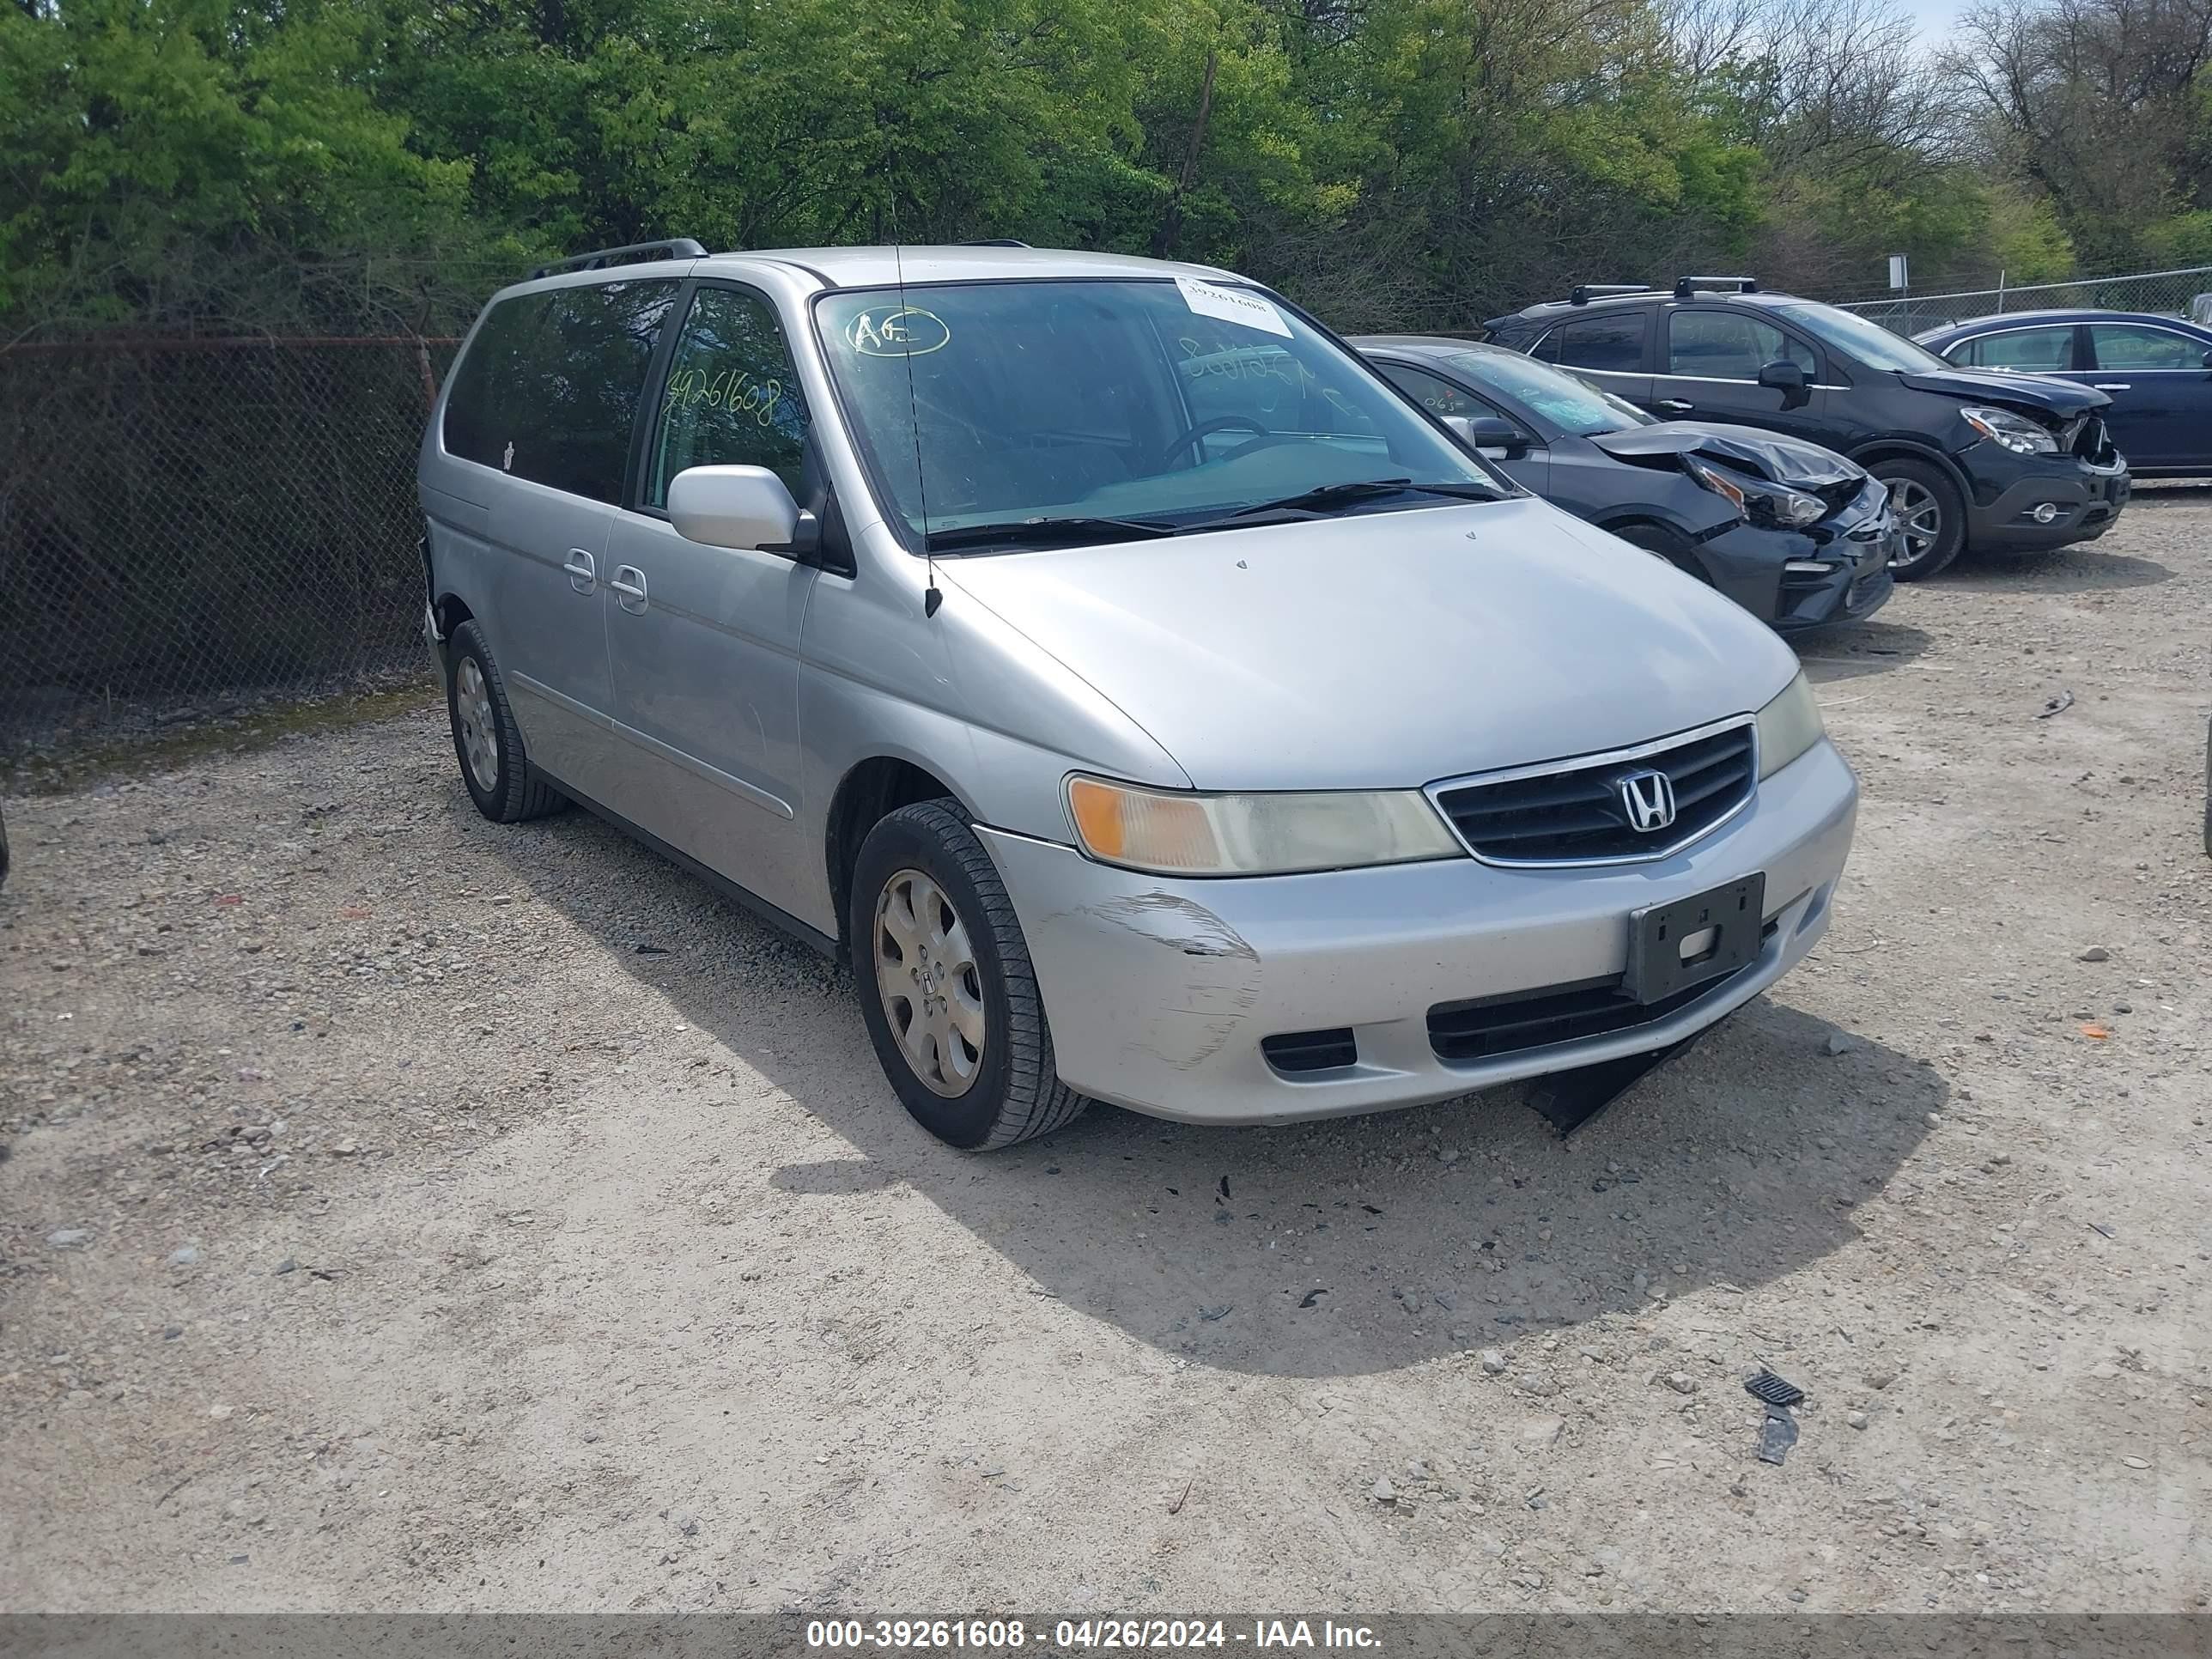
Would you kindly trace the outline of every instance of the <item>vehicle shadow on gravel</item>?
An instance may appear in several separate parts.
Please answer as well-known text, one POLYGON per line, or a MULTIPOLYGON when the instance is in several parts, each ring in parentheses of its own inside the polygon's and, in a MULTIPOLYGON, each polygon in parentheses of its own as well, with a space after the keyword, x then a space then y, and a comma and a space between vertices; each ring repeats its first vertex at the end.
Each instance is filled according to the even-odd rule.
POLYGON ((1173 1124, 1102 1106, 1047 1139, 981 1158, 942 1147, 909 1119, 879 1073, 846 976, 657 858, 579 813, 554 836, 501 843, 514 875, 605 946, 607 957, 853 1146, 854 1156, 758 1170, 760 1182, 803 1201, 810 1230, 844 1231, 853 1201, 890 1185, 908 1186, 1030 1278, 1036 1291, 1166 1352, 1237 1371, 1313 1377, 1376 1372, 1645 1306, 1655 1295, 1755 1285, 1806 1267, 1857 1237, 1851 1207, 1881 1188, 1917 1145, 1948 1089, 1929 1065, 1762 997, 1563 1142, 1511 1088, 1428 1108, 1300 1126, 1237 1130, 1173 1124), (576 884, 576 858, 608 860, 610 882, 576 884), (636 955, 640 927, 653 927, 667 953, 636 955))
POLYGON ((1816 684, 1887 672, 1919 658, 1932 643, 1930 636, 1920 629, 1904 624, 1871 620, 1820 630, 1790 641, 1807 670, 1808 678, 1816 684))
POLYGON ((2127 513, 2179 507, 2202 507, 2212 505, 2212 477, 2184 479, 2138 481, 2127 507, 2127 513))
POLYGON ((2014 589, 2031 593, 2079 593, 2150 586, 2172 580, 2175 573, 2163 563, 2130 555, 2100 551, 2090 544, 2043 554, 1996 555, 1965 558, 1940 577, 1937 584, 1985 589, 2014 589))

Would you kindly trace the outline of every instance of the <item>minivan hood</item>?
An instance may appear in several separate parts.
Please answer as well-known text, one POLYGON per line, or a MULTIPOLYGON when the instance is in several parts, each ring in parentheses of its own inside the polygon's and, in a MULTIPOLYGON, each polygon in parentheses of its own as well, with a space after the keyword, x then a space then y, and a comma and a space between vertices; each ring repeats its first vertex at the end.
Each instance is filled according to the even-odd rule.
POLYGON ((1747 427, 1711 422, 1670 422, 1592 435, 1589 441, 1615 458, 1629 460, 1691 453, 1747 471, 1774 483, 1816 489, 1865 477, 1864 470, 1836 453, 1811 443, 1747 427))
POLYGON ((2041 411, 2062 419, 2069 419, 2106 406, 2112 401, 2106 393, 2074 382, 2039 375, 1950 368, 1939 373, 1898 372, 1900 382, 1911 389, 1967 398, 1978 398, 2041 411))
MULTIPOLYGON (((1166 750, 1199 788, 1259 790, 1407 787, 1454 775, 1629 745, 1763 706, 1796 672, 1796 658, 1766 628, 1704 584, 1535 499, 1358 515, 1127 544, 939 561, 938 583, 989 609, 1109 700, 1166 750)), ((1021 735, 1018 711, 988 714, 1021 735)))

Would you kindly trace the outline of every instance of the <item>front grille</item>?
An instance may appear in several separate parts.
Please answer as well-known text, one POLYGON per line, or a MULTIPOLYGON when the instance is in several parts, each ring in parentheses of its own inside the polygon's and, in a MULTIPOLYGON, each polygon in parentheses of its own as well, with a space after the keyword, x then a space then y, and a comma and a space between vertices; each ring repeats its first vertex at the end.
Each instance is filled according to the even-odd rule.
MULTIPOLYGON (((1692 984, 1661 1000, 1642 1005, 1626 996, 1620 975, 1540 989, 1434 1006, 1428 1011, 1427 1024, 1431 1049, 1441 1060, 1460 1062, 1493 1058, 1547 1046, 1620 1032, 1662 1020, 1759 965, 1756 959, 1735 973, 1692 984)), ((1775 935, 1778 924, 1770 920, 1762 929, 1762 945, 1775 935)))
POLYGON ((1708 832, 1741 808, 1753 793, 1756 769, 1753 725, 1747 721, 1631 756, 1601 757, 1538 773, 1444 787, 1435 793, 1437 803, 1475 856, 1499 862, 1547 863, 1635 860, 1663 856, 1708 832), (1675 814, 1671 823, 1648 832, 1633 828, 1620 784, 1623 777, 1646 771, 1662 771, 1672 783, 1675 814))
POLYGON ((2117 457, 2103 419, 2091 414, 2061 424, 2057 429, 2057 441, 2061 451, 2100 466, 2111 465, 2117 457))

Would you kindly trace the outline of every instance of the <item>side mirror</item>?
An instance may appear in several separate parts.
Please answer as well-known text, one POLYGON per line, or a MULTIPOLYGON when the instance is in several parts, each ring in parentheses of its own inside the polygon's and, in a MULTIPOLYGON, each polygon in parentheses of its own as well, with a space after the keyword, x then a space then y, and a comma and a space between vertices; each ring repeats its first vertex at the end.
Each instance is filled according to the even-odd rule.
POLYGON ((690 467, 678 473, 669 487, 668 511, 677 532, 687 540, 706 545, 743 550, 787 550, 798 538, 802 514, 782 480, 767 468, 751 465, 720 465, 690 467))
POLYGON ((1790 360, 1778 360, 1762 366, 1757 376, 1759 386, 1783 392, 1783 407, 1786 409, 1799 407, 1809 400, 1804 371, 1799 364, 1790 360))
POLYGON ((1530 447, 1528 437, 1510 422, 1494 416, 1452 416, 1444 417, 1444 423, 1460 438, 1488 459, 1516 459, 1526 454, 1530 447))
POLYGON ((2208 349, 2204 354, 2202 360, 2203 366, 2209 368, 2212 368, 2212 349, 2208 349))

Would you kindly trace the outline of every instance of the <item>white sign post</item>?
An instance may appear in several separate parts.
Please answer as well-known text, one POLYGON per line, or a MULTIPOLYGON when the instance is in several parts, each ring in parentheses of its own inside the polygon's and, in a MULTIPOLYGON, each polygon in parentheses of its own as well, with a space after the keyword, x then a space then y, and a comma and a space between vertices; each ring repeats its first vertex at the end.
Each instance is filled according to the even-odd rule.
POLYGON ((1893 290, 1903 292, 1909 288, 1909 270, 1907 255, 1897 254, 1888 258, 1889 287, 1893 290))

